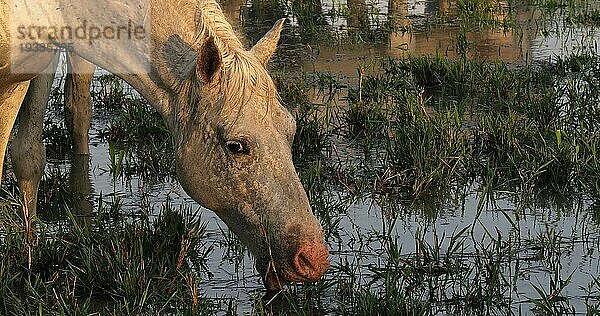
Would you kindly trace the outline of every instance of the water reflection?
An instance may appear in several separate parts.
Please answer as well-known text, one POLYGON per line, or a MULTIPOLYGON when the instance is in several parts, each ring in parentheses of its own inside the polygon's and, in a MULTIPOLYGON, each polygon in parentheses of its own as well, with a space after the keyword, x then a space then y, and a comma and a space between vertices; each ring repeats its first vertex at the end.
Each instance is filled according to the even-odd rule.
POLYGON ((90 155, 74 155, 69 160, 55 160, 53 159, 48 162, 47 172, 40 185, 39 207, 40 211, 38 216, 45 222, 51 222, 67 220, 67 211, 71 211, 80 225, 87 225, 91 224, 92 213, 95 211, 92 201, 95 199, 93 185, 91 178, 90 167, 90 155))
POLYGON ((90 225, 92 216, 93 206, 91 199, 94 194, 90 174, 90 155, 73 155, 70 162, 69 181, 69 188, 72 199, 70 209, 77 211, 78 216, 86 226, 90 225))
MULTIPOLYGON (((552 23, 560 23, 543 16, 524 2, 509 2, 505 0, 474 2, 451 0, 417 1, 411 0, 348 0, 344 2, 322 0, 299 0, 289 1, 264 0, 260 1, 248 1, 244 6, 238 2, 244 20, 237 26, 254 42, 278 17, 287 16, 292 29, 283 36, 281 54, 288 57, 284 66, 288 69, 298 63, 298 56, 308 57, 297 65, 305 69, 334 72, 356 77, 356 66, 349 67, 347 63, 360 59, 385 56, 400 57, 408 55, 440 55, 455 59, 465 57, 494 61, 499 60, 512 63, 525 63, 534 58, 549 58, 569 40, 555 40, 552 23)), ((578 38, 581 32, 574 32, 570 45, 578 46, 586 44, 578 38)), ((598 36, 594 32, 586 41, 597 42, 598 36)), ((231 1, 226 1, 224 8, 229 11, 231 1)))
MULTIPOLYGON (((416 29, 413 25, 407 3, 403 1, 391 0, 389 6, 390 22, 395 29, 403 29, 408 31, 402 32, 392 32, 389 37, 389 50, 386 54, 397 57, 402 57, 409 53, 417 55, 433 55, 438 54, 454 59, 462 57, 476 58, 490 60, 501 60, 509 62, 522 61, 525 55, 524 49, 528 47, 528 37, 526 32, 520 33, 521 26, 517 24, 512 27, 504 26, 508 20, 517 19, 505 13, 493 13, 486 17, 492 21, 496 22, 498 26, 476 28, 470 27, 467 31, 458 25, 439 25, 433 26, 425 31, 410 31, 416 29)), ((424 12, 428 15, 440 14, 446 19, 458 19, 457 1, 445 0, 440 0, 437 6, 430 7, 434 12, 424 12)), ((503 1, 499 5, 509 5, 503 1)))

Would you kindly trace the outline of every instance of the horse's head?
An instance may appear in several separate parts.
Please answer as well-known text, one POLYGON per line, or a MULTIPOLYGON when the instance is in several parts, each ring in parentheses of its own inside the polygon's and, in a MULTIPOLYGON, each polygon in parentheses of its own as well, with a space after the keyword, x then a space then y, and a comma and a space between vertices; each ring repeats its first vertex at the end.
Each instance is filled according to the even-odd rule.
POLYGON ((275 50, 283 24, 282 19, 250 50, 232 49, 216 34, 210 32, 202 42, 195 58, 191 78, 183 84, 172 115, 176 117, 174 136, 178 177, 185 191, 200 204, 214 211, 247 246, 256 258, 257 267, 268 289, 274 290, 291 281, 309 282, 318 280, 329 266, 328 251, 321 226, 313 214, 307 197, 292 162, 291 147, 296 127, 294 118, 280 102, 273 82, 266 69, 266 64, 275 50))

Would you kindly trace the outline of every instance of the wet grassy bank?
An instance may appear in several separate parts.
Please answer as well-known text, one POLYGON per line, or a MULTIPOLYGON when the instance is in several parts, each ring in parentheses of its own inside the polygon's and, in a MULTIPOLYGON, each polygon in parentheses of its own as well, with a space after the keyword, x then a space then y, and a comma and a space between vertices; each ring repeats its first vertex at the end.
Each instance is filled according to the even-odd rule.
MULTIPOLYGON (((313 206, 324 227, 332 250, 332 268, 323 280, 311 286, 291 286, 273 299, 255 294, 251 313, 393 315, 538 313, 547 315, 598 312, 600 284, 594 272, 600 240, 597 201, 599 192, 597 150, 599 137, 600 57, 594 54, 584 54, 531 65, 511 66, 504 63, 435 57, 384 58, 364 67, 354 85, 326 73, 275 74, 280 94, 299 122, 293 148, 295 161, 313 206), (579 254, 593 265, 584 267, 571 264, 579 254), (403 225, 411 238, 399 237, 403 225)), ((81 217, 81 206, 69 192, 48 196, 69 184, 69 172, 54 171, 47 174, 41 199, 52 201, 68 214, 46 225, 38 221, 38 230, 29 234, 21 219, 18 192, 3 193, 1 281, 2 303, 4 314, 120 314, 197 314, 232 313, 243 303, 232 298, 207 296, 203 284, 210 282, 215 267, 206 264, 207 257, 214 256, 214 242, 205 238, 205 224, 192 213, 166 205, 160 213, 154 206, 127 206, 118 185, 139 178, 153 183, 172 176, 171 165, 148 162, 148 155, 168 161, 169 136, 160 118, 144 102, 125 92, 113 106, 105 128, 99 129, 97 141, 108 142, 108 163, 103 167, 113 185, 113 191, 87 198, 91 212, 81 217)), ((237 250, 227 255, 246 260, 247 253, 237 250)), ((235 238, 226 242, 228 248, 237 248, 235 238)), ((99 108, 108 103, 95 103, 99 108)))
POLYGON ((161 116, 116 77, 104 73, 96 77, 92 90, 94 110, 91 157, 72 157, 62 116, 63 88, 55 87, 46 117, 44 139, 50 160, 42 185, 37 231, 31 231, 21 218, 22 206, 8 160, 0 201, 0 315, 86 315, 90 314, 183 315, 598 315, 600 308, 600 164, 597 151, 600 144, 600 59, 594 35, 599 24, 597 3, 584 0, 489 1, 461 0, 413 3, 349 1, 345 3, 312 1, 223 2, 239 20, 239 27, 252 43, 282 15, 291 16, 271 71, 283 101, 296 118, 298 127, 293 146, 294 162, 330 245, 332 266, 323 279, 312 285, 290 285, 281 293, 266 297, 247 250, 210 211, 202 209, 185 195, 175 180, 171 139, 161 116))
MULTIPOLYGON (((350 234, 358 244, 353 261, 340 260, 334 269, 335 288, 348 290, 342 313, 370 315, 491 314, 535 314, 550 315, 582 313, 592 315, 598 311, 598 280, 593 263, 587 272, 566 267, 571 253, 581 253, 578 244, 588 252, 581 260, 597 261, 598 227, 596 204, 598 197, 597 169, 599 60, 596 54, 583 54, 532 65, 512 66, 504 63, 433 57, 384 58, 362 78, 362 84, 348 87, 347 95, 338 97, 340 82, 323 81, 323 75, 301 76, 296 85, 281 85, 284 100, 301 106, 294 109, 301 123, 296 145, 302 178, 318 213, 327 227, 333 227, 332 241, 345 242, 349 236, 334 233, 340 226, 331 210, 346 212, 366 200, 370 208, 362 212, 381 212, 379 228, 366 229, 366 234, 350 234), (398 225, 406 228, 418 223, 409 240, 398 241, 398 225), (573 296, 569 286, 580 287, 584 293, 573 296), (360 253, 376 251, 376 258, 360 253), (537 221, 545 223, 535 229, 537 221)), ((360 218, 360 212, 350 216, 360 218)))

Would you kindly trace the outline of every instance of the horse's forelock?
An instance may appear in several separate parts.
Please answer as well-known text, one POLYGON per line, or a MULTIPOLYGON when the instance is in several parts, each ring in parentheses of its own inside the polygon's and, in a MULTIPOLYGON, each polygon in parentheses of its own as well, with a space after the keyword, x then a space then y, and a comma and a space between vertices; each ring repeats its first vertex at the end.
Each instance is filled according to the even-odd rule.
POLYGON ((223 97, 220 112, 223 117, 238 117, 245 111, 255 111, 266 115, 275 102, 278 102, 279 97, 277 94, 275 86, 264 66, 256 59, 244 54, 237 57, 229 67, 223 68, 221 75, 219 86, 219 94, 223 97))
POLYGON ((221 66, 214 82, 208 84, 208 89, 203 89, 205 93, 212 94, 211 100, 219 102, 217 110, 219 116, 228 118, 232 125, 236 121, 229 118, 238 118, 244 110, 263 111, 266 115, 273 102, 278 102, 278 96, 274 84, 264 66, 258 59, 246 51, 230 25, 227 21, 218 3, 212 0, 198 0, 198 11, 196 42, 200 43, 212 36, 215 43, 221 55, 221 66), (252 102, 252 109, 245 107, 252 102), (253 100, 261 100, 262 102, 253 102, 253 100))

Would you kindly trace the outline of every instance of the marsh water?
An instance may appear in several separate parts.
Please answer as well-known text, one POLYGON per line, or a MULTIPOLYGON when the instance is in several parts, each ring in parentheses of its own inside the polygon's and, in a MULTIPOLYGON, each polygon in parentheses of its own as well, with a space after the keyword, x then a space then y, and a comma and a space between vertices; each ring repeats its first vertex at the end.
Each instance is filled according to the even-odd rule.
MULTIPOLYGON (((327 234, 332 266, 308 308, 299 312, 280 302, 282 311, 317 315, 346 313, 342 298, 351 286, 384 287, 381 272, 403 263, 411 267, 415 277, 428 276, 428 282, 406 283, 404 289, 430 303, 429 314, 452 314, 455 306, 473 305, 494 306, 480 302, 468 302, 469 290, 498 282, 506 285, 488 299, 503 301, 502 306, 516 314, 544 313, 536 299, 564 303, 578 314, 585 314, 587 304, 597 304, 600 296, 597 280, 600 273, 600 207, 594 199, 583 194, 530 196, 518 190, 500 189, 490 193, 483 185, 476 182, 430 190, 420 198, 358 193, 339 184, 331 184, 322 192, 315 208, 327 234)), ((350 0, 346 1, 314 0, 306 2, 248 1, 225 0, 221 5, 237 30, 252 44, 281 16, 287 16, 289 25, 284 32, 281 46, 271 66, 281 79, 316 73, 325 74, 340 86, 333 96, 316 88, 311 94, 313 104, 336 109, 347 108, 347 87, 358 87, 360 68, 367 74, 378 71, 370 66, 382 58, 429 55, 444 56, 451 60, 463 58, 505 62, 514 67, 542 62, 584 51, 597 52, 600 34, 593 24, 569 23, 567 14, 545 14, 541 3, 489 1, 495 3, 483 16, 467 16, 469 2, 476 8, 481 1, 350 0)), ((86 170, 87 161, 76 161, 67 155, 50 153, 46 181, 50 187, 53 175, 66 175, 72 172, 85 199, 77 207, 94 211, 99 199, 121 204, 127 215, 134 217, 141 212, 157 213, 165 202, 196 210, 208 226, 207 247, 213 247, 199 289, 204 296, 230 306, 239 314, 254 314, 265 291, 248 253, 215 215, 192 201, 171 176, 153 177, 132 173, 116 179, 111 171, 111 148, 101 135, 110 120, 111 110, 95 108, 92 129, 90 167, 86 170)), ((355 148, 344 136, 332 139, 336 151, 326 157, 348 164, 355 148)), ((59 225, 65 216, 41 214, 42 220, 59 225)), ((304 287, 296 285, 288 289, 291 295, 308 296, 304 287)), ((60 125, 59 109, 50 107, 55 122, 60 125)), ((586 2, 590 10, 600 8, 600 3, 586 2)), ((99 92, 103 86, 95 81, 94 88, 99 92)))

